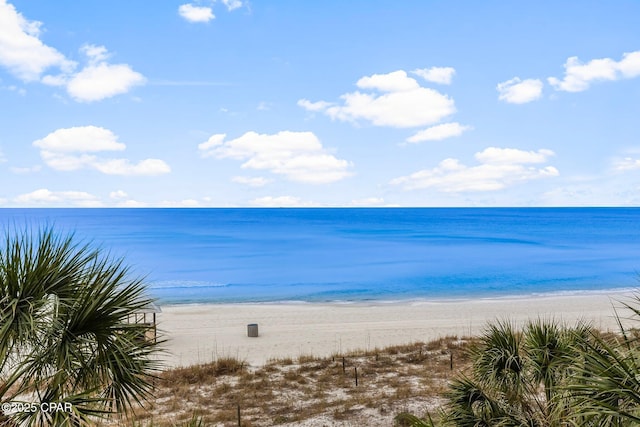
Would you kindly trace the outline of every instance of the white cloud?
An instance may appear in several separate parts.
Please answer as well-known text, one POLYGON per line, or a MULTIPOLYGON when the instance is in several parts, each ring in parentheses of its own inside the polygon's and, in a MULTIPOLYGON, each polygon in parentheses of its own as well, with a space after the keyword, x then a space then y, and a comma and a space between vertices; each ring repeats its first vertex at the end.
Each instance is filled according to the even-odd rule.
POLYGON ((16 174, 25 174, 38 172, 42 169, 40 165, 34 165, 36 166, 28 167, 12 167, 10 168, 11 172, 15 173, 16 174))
POLYGON ((618 70, 624 78, 632 78, 640 76, 640 51, 637 51, 629 53, 625 53, 622 60, 618 62, 617 66, 618 70))
POLYGON ((576 92, 584 91, 589 88, 592 82, 605 81, 612 81, 640 76, 640 50, 628 53, 624 53, 623 57, 619 62, 609 58, 594 59, 584 64, 576 56, 568 58, 564 65, 565 73, 563 80, 553 77, 548 78, 548 82, 557 90, 561 91, 576 92))
POLYGON ((222 134, 213 135, 205 142, 197 145, 202 157, 229 158, 246 161, 240 166, 244 169, 268 170, 275 174, 283 175, 291 181, 318 184, 338 181, 352 174, 349 170, 352 165, 348 161, 337 158, 326 150, 316 136, 311 132, 302 132, 283 131, 271 135, 248 132, 236 139, 225 141, 226 135, 222 134))
POLYGON ((243 3, 242 0, 222 0, 223 3, 227 8, 230 11, 234 10, 238 8, 242 7, 243 3))
POLYGON ((44 44, 40 39, 40 30, 42 23, 35 21, 29 21, 18 12, 13 5, 9 4, 4 0, 0 0, 0 65, 4 66, 14 75, 24 81, 33 81, 38 80, 43 72, 50 67, 56 67, 64 71, 70 70, 74 65, 73 61, 68 61, 62 54, 55 49, 44 44))
POLYGON ((357 207, 372 207, 385 206, 385 202, 383 198, 371 197, 368 198, 351 200, 353 201, 350 202, 350 206, 357 207))
POLYGON ((626 171, 640 169, 640 159, 635 159, 630 157, 626 157, 615 161, 613 166, 615 171, 621 172, 626 171))
POLYGON ((497 84, 497 89, 499 93, 499 99, 508 103, 521 104, 530 102, 540 98, 542 96, 543 82, 537 79, 530 79, 522 80, 518 77, 514 77, 513 79, 497 84))
POLYGON ((21 96, 25 96, 27 92, 24 88, 16 86, 17 85, 8 85, 10 86, 2 87, 1 89, 10 91, 18 94, 21 96))
POLYGON ((489 147, 481 152, 476 153, 475 158, 480 164, 476 166, 466 166, 457 159, 450 158, 444 160, 435 168, 422 170, 407 176, 396 178, 390 182, 394 185, 401 185, 407 190, 431 188, 444 192, 475 192, 500 190, 514 184, 542 178, 558 176, 559 172, 554 166, 539 168, 528 166, 529 164, 546 162, 554 154, 551 150, 526 151, 509 148, 501 148, 489 147))
POLYGON ((313 202, 304 201, 297 197, 289 196, 280 196, 276 197, 270 196, 266 196, 251 200, 249 203, 250 205, 260 207, 315 207, 319 205, 313 202))
POLYGON ((240 176, 236 176, 232 178, 233 182, 245 185, 252 187, 263 187, 271 181, 263 177, 254 177, 240 176))
POLYGON ((107 129, 94 126, 75 127, 59 129, 38 140, 32 142, 34 146, 40 148, 40 156, 48 166, 55 170, 70 171, 86 168, 94 169, 106 174, 115 175, 156 175, 170 173, 170 168, 164 161, 157 159, 146 159, 134 164, 126 159, 111 159, 98 157, 95 153, 106 151, 121 151, 126 148, 125 144, 118 142, 115 134, 107 129))
POLYGON ((183 199, 185 200, 175 201, 164 201, 160 202, 158 206, 165 207, 177 207, 190 208, 199 207, 201 206, 200 202, 194 199, 183 199))
POLYGON ((205 7, 195 6, 192 4, 184 4, 178 7, 178 11, 179 15, 189 22, 208 22, 214 19, 215 17, 210 7, 205 7))
POLYGON ((452 122, 450 123, 446 123, 430 127, 420 131, 407 139, 407 142, 416 143, 426 141, 433 141, 442 140, 447 138, 459 136, 466 131, 472 128, 469 126, 464 126, 456 122, 452 122))
POLYGON ((415 79, 408 77, 406 71, 400 70, 386 74, 375 74, 371 76, 366 76, 357 81, 357 86, 362 89, 368 89, 373 92, 364 93, 359 91, 342 94, 343 105, 338 105, 324 101, 314 102, 304 99, 299 100, 297 104, 308 110, 316 112, 322 112, 332 118, 343 121, 356 122, 360 120, 368 121, 377 126, 386 126, 404 128, 428 125, 436 123, 455 112, 454 100, 430 88, 421 87, 415 79))
POLYGON ((543 163, 556 154, 552 151, 547 149, 541 149, 537 151, 527 151, 510 148, 505 148, 489 147, 482 151, 483 152, 476 153, 475 158, 482 163, 493 164, 518 164, 543 163))
POLYGON ((272 103, 264 101, 262 101, 258 104, 257 109, 259 111, 270 111, 273 105, 272 103))
POLYGON ((170 173, 171 170, 168 164, 159 159, 146 159, 136 163, 132 163, 126 159, 109 159, 105 160, 100 160, 92 162, 91 166, 104 174, 113 175, 141 175, 152 176, 170 173))
POLYGON ((23 81, 40 81, 45 84, 55 86, 64 86, 71 97, 76 101, 89 102, 100 100, 128 92, 132 87, 145 83, 145 78, 126 64, 111 65, 106 62, 109 55, 104 46, 86 45, 79 50, 87 56, 88 65, 76 73, 77 63, 69 60, 55 49, 44 44, 40 39, 40 22, 26 20, 15 8, 4 0, 0 0, 0 65, 6 67, 10 72, 23 81), (57 68, 59 73, 42 76, 49 68, 57 68))
POLYGON ((415 79, 408 77, 405 71, 400 70, 386 74, 375 74, 371 76, 362 77, 356 84, 360 89, 371 89, 383 92, 399 92, 416 90, 420 88, 420 86, 415 79))
POLYGON ((138 201, 132 199, 129 199, 118 202, 117 205, 119 207, 128 208, 132 208, 147 207, 148 205, 147 203, 138 201))
POLYGON ((44 138, 34 141, 33 145, 46 151, 63 152, 86 152, 109 151, 121 151, 125 149, 126 145, 117 141, 117 136, 107 129, 101 127, 91 126, 81 126, 83 127, 61 128, 49 134, 44 138))
POLYGON ((455 69, 451 67, 430 67, 432 68, 416 69, 411 72, 419 76, 428 81, 432 82, 446 85, 451 84, 453 77, 455 73, 455 69))
POLYGON ((116 190, 118 191, 114 191, 110 192, 109 197, 112 199, 124 199, 128 198, 128 194, 125 191, 121 190, 116 190))
POLYGON ((88 64, 79 72, 67 77, 53 77, 43 81, 53 84, 66 83, 67 92, 74 100, 82 102, 93 102, 129 92, 135 86, 143 84, 147 81, 143 75, 135 71, 128 64, 109 64, 105 61, 109 56, 105 46, 85 45, 80 49, 88 57, 88 64))
POLYGON ((306 99, 300 99, 297 103, 297 105, 304 108, 309 111, 314 112, 320 112, 335 104, 328 102, 322 101, 312 102, 306 99))
POLYGON ((35 191, 17 196, 13 201, 19 205, 71 205, 83 207, 92 207, 101 206, 102 204, 98 198, 90 193, 79 191, 53 191, 43 188, 35 191))

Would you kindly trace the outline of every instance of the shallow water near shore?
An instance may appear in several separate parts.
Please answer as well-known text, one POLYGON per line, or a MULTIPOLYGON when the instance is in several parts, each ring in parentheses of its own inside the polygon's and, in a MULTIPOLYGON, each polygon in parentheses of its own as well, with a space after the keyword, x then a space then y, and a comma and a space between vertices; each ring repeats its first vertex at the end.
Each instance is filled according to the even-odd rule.
POLYGON ((640 209, 628 208, 323 208, 319 209, 1 209, 0 220, 5 228, 53 226, 63 231, 74 231, 79 238, 92 241, 116 256, 124 256, 135 274, 147 276, 151 294, 163 303, 287 302, 434 300, 489 298, 560 293, 604 292, 613 289, 636 287, 640 261, 640 209))

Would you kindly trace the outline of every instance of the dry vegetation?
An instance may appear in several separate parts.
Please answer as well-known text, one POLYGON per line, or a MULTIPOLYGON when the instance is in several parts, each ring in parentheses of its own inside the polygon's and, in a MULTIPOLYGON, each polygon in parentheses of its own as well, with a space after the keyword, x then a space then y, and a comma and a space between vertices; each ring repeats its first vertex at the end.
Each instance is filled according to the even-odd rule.
POLYGON ((127 425, 160 427, 169 426, 238 426, 238 411, 242 426, 332 426, 349 425, 392 426, 396 414, 407 411, 420 415, 439 406, 442 393, 449 378, 470 364, 465 351, 471 340, 447 337, 428 343, 419 343, 323 358, 304 356, 294 359, 274 360, 261 367, 251 367, 234 358, 222 358, 212 363, 169 370, 163 373, 157 382, 153 400, 143 409, 138 410, 134 421, 128 421, 127 425))

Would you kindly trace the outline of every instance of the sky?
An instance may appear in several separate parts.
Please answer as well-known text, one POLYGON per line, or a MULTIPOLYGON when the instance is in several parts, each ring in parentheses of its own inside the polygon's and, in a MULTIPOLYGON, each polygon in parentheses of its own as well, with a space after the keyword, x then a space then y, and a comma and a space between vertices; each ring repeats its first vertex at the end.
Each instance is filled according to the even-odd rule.
POLYGON ((0 207, 347 207, 640 206, 640 1, 560 1, 364 0, 336 1, 256 0, 142 1, 0 0, 0 207))

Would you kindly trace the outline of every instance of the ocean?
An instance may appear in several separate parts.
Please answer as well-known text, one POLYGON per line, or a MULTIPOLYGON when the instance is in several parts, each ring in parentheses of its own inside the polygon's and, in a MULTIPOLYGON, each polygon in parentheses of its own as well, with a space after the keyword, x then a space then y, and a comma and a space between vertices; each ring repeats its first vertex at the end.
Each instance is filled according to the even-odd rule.
POLYGON ((150 294, 162 304, 247 302, 344 302, 494 298, 562 293, 604 292, 637 287, 640 268, 640 208, 347 208, 281 209, 88 209, 65 209, 0 209, 0 222, 4 229, 52 227, 62 233, 74 232, 77 238, 101 247, 115 257, 123 257, 135 276, 145 276, 150 294))

